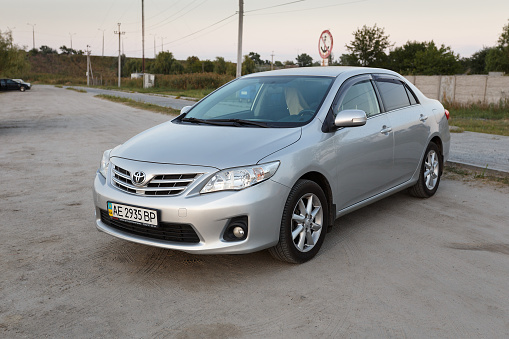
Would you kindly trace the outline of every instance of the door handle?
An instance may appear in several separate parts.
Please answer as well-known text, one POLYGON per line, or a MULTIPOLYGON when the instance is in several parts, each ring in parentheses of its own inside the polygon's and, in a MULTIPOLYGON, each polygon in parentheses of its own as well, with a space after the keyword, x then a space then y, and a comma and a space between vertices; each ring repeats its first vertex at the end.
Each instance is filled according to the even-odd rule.
POLYGON ((387 127, 385 124, 382 128, 383 129, 379 132, 382 134, 386 134, 386 135, 392 131, 392 128, 391 127, 387 127))
POLYGON ((425 115, 421 114, 419 119, 421 122, 425 122, 428 118, 428 116, 423 116, 425 115))

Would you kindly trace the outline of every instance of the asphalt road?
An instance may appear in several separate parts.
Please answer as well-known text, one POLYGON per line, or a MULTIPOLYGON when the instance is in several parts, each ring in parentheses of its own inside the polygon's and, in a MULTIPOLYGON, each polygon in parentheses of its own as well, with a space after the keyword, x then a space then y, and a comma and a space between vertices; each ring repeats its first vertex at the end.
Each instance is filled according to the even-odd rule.
POLYGON ((266 251, 247 255, 198 256, 126 242, 96 231, 94 222, 91 187, 103 150, 113 147, 142 130, 168 120, 168 116, 135 109, 84 94, 48 86, 35 86, 31 91, 0 93, 0 171, 2 179, 0 194, 0 338, 90 338, 105 337, 128 338, 395 338, 501 338, 509 336, 509 226, 509 188, 444 178, 436 196, 426 200, 413 198, 404 193, 397 194, 339 219, 315 259, 300 266, 275 261, 266 251))
POLYGON ((154 94, 147 94, 135 92, 128 92, 111 90, 107 90, 91 87, 70 86, 66 86, 86 91, 91 94, 95 95, 100 94, 110 95, 124 98, 128 98, 137 101, 158 105, 164 107, 170 107, 179 110, 186 106, 193 105, 196 101, 181 99, 177 99, 173 96, 154 94))

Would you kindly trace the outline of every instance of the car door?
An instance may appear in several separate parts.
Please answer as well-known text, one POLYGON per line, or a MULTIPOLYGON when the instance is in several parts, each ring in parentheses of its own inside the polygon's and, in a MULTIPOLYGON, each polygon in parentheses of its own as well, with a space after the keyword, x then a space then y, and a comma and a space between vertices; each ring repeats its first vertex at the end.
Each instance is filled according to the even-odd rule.
POLYGON ((19 88, 19 84, 16 82, 10 79, 9 78, 6 82, 7 84, 7 88, 13 90, 14 90, 19 88))
POLYGON ((427 145, 430 128, 427 115, 426 115, 413 92, 407 87, 403 81, 395 77, 381 76, 375 76, 375 83, 378 89, 394 135, 394 166, 392 174, 391 174, 394 184, 400 184, 409 180, 417 169, 427 145))
POLYGON ((339 198, 336 202, 338 208, 343 209, 379 193, 389 188, 388 177, 391 172, 393 164, 393 135, 390 129, 388 117, 382 111, 370 75, 362 75, 348 80, 342 85, 334 101, 332 109, 335 117, 339 111, 350 109, 362 109, 366 114, 368 119, 364 126, 343 128, 336 131, 334 137, 334 142, 337 158, 336 181, 339 198))

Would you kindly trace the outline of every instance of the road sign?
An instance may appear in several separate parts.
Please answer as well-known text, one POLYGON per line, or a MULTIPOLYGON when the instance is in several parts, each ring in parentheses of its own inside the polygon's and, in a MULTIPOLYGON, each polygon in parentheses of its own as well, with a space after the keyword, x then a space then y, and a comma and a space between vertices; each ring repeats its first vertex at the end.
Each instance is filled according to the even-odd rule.
POLYGON ((324 30, 321 34, 320 36, 318 48, 319 48, 319 53, 322 59, 327 59, 330 55, 332 50, 333 44, 333 39, 331 34, 329 30, 324 30))

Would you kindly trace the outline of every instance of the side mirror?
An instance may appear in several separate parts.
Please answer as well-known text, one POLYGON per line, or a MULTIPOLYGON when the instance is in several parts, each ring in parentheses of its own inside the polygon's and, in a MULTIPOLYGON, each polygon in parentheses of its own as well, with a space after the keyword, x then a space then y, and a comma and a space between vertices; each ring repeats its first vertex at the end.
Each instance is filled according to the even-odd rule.
POLYGON ((190 111, 190 109, 194 106, 185 106, 181 109, 180 114, 184 114, 190 111))
POLYGON ((349 109, 339 112, 335 118, 334 125, 337 127, 349 127, 362 126, 366 124, 367 118, 366 113, 362 110, 349 109))

